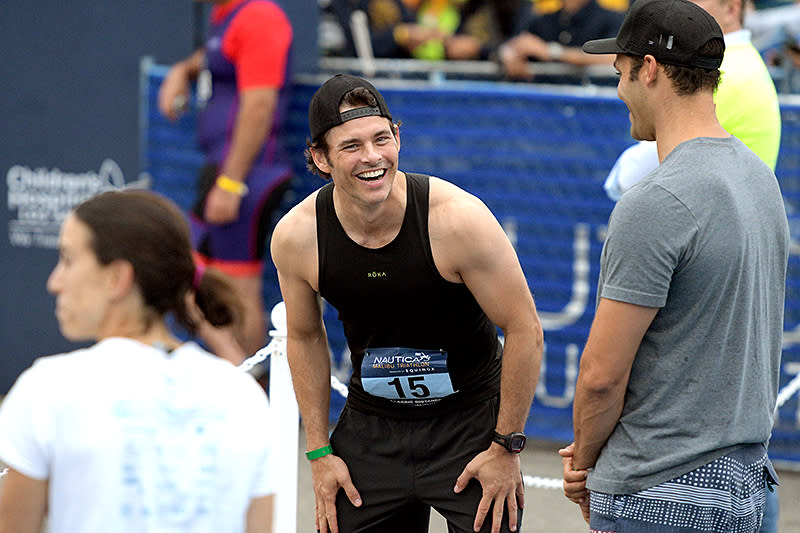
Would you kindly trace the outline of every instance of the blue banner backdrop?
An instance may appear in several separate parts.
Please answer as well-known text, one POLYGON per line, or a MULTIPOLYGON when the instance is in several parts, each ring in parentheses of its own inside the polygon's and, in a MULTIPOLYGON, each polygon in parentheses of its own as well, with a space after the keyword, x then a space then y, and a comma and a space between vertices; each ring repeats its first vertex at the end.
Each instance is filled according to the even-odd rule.
MULTIPOLYGON (((1 0, 0 5, 0 48, 3 52, 0 74, 2 120, 0 124, 0 167, 4 176, 0 184, 0 293, 0 395, 5 395, 21 372, 38 357, 77 348, 86 343, 72 343, 62 338, 54 314, 54 299, 45 288, 48 275, 58 259, 57 242, 61 221, 75 204, 100 190, 147 185, 137 173, 141 162, 138 139, 140 61, 144 54, 157 54, 165 64, 187 57, 202 40, 210 4, 203 5, 189 0, 103 0, 36 0, 1 0)), ((294 29, 293 52, 295 72, 316 72, 318 68, 318 0, 276 0, 284 5, 294 29)))
MULTIPOLYGON (((568 443, 572 438, 571 410, 579 359, 593 316, 600 253, 612 202, 605 197, 601 185, 619 153, 630 144, 628 113, 613 91, 540 87, 478 82, 447 82, 434 85, 375 79, 396 119, 401 121, 401 169, 436 175, 459 185, 482 199, 497 217, 514 243, 544 324, 546 347, 543 368, 525 433, 532 437, 568 443)), ((151 64, 143 73, 143 120, 142 145, 143 169, 153 177, 153 187, 187 206, 191 201, 194 178, 200 159, 194 148, 193 115, 187 115, 176 125, 165 122, 154 109, 155 93, 165 69, 151 64)), ((800 105, 783 104, 783 144, 778 170, 792 227, 793 247, 790 260, 781 384, 782 388, 800 371, 800 244, 795 242, 800 234, 800 105)), ((303 150, 307 136, 307 105, 321 78, 299 78, 295 86, 287 134, 298 174, 284 210, 324 183, 306 171, 303 150)), ((800 464, 800 409, 796 393, 780 408, 770 448, 772 459, 800 464)), ((350 370, 346 344, 334 310, 329 308, 325 314, 335 371, 342 382, 347 380, 350 370)), ((280 300, 273 269, 267 268, 265 296, 269 306, 280 300)), ((330 417, 336 417, 344 399, 334 392, 330 417)))

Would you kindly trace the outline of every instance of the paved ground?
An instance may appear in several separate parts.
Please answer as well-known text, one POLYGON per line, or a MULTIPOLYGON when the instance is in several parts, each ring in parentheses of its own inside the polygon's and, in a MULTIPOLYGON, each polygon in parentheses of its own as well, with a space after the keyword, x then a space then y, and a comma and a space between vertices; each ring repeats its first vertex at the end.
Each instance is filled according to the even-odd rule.
MULTIPOLYGON (((577 507, 566 499, 560 490, 544 488, 526 487, 526 508, 522 531, 530 533, 588 533, 588 527, 583 520, 577 507)), ((793 533, 800 532, 800 472, 778 470, 781 481, 779 496, 781 509, 779 528, 779 533, 793 533)), ((561 471, 560 459, 557 453, 559 445, 546 442, 529 442, 522 456, 522 466, 524 475, 560 479, 561 471)), ((298 533, 314 533, 313 500, 308 462, 304 458, 300 462, 298 486, 298 533)), ((434 512, 431 521, 430 533, 448 533, 444 520, 434 512)), ((300 447, 302 452, 305 448, 301 430, 300 447)))

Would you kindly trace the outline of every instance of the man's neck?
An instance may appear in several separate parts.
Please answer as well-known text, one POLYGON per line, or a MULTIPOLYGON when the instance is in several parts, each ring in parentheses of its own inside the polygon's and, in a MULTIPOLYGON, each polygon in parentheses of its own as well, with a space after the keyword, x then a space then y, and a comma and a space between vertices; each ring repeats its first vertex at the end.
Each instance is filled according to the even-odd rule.
POLYGON ((335 213, 340 223, 347 234, 353 241, 366 248, 379 248, 394 240, 400 230, 405 214, 407 195, 407 179, 404 173, 397 171, 389 197, 378 205, 370 205, 360 204, 352 200, 345 194, 340 195, 338 190, 334 188, 333 197, 335 213))
POLYGON ((720 124, 717 118, 712 93, 706 92, 692 96, 675 97, 664 106, 656 124, 656 139, 658 151, 659 162, 662 162, 671 151, 680 144, 691 139, 701 137, 726 138, 730 135, 720 124))

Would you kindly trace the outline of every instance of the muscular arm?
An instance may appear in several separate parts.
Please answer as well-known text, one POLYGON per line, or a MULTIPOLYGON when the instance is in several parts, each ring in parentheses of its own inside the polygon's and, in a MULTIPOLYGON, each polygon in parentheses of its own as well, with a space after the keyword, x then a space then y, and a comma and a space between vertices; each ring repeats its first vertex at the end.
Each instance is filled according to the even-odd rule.
POLYGON ((190 91, 190 82, 195 79, 203 68, 205 61, 205 50, 200 48, 187 58, 172 65, 161 84, 158 95, 158 107, 161 114, 170 120, 176 120, 181 111, 180 106, 175 105, 181 97, 185 103, 188 99, 190 91))
MULTIPOLYGON (((523 431, 538 379, 543 347, 542 329, 530 291, 514 250, 499 224, 485 205, 476 198, 440 180, 432 180, 430 233, 435 262, 443 276, 451 281, 464 281, 490 320, 503 330, 505 336, 499 413, 496 428, 498 432, 523 431)), ((508 452, 493 442, 487 450, 477 455, 466 467, 456 482, 456 492, 460 491, 473 477, 481 483, 483 496, 477 510, 474 525, 477 530, 481 528, 493 503, 492 532, 498 532, 503 514, 507 511, 512 529, 517 526, 517 507, 524 507, 524 491, 520 471, 519 456, 508 452)))
POLYGON ((574 403, 573 418, 575 441, 573 463, 573 469, 580 470, 592 467, 620 418, 623 409, 625 393, 634 359, 644 334, 657 313, 657 309, 601 298, 597 308, 589 336, 581 358, 574 403))
POLYGON ((292 283, 279 273, 282 294, 286 303, 288 332, 287 351, 295 391, 307 438, 307 446, 310 451, 328 445, 330 384, 330 360, 324 326, 322 320, 321 303, 315 294, 299 295, 299 291, 291 288, 292 283))
POLYGON ((287 354, 298 404, 306 432, 309 450, 328 445, 328 427, 330 388, 330 360, 320 300, 317 293, 317 278, 316 223, 314 211, 314 195, 291 210, 276 226, 271 243, 271 254, 277 270, 282 297, 286 305, 287 321, 287 354))
POLYGON ((534 302, 514 249, 494 216, 480 200, 440 180, 431 180, 432 203, 443 187, 445 194, 454 195, 433 210, 431 225, 431 238, 436 264, 443 276, 452 281, 463 281, 491 321, 503 330, 505 339, 504 344, 500 407, 496 429, 502 433, 523 430, 530 407, 538 378, 543 346, 543 333, 534 302))
POLYGON ((222 173, 227 175, 233 179, 243 181, 249 172, 255 158, 258 153, 263 146, 272 125, 272 121, 278 98, 278 89, 262 87, 243 90, 240 94, 240 102, 236 117, 230 149, 221 169, 222 173))
MULTIPOLYGON (((280 286, 287 313, 287 354, 296 397, 306 434, 307 448, 312 451, 329 444, 330 360, 327 341, 318 291, 318 270, 316 228, 314 209, 316 195, 312 195, 290 211, 276 226, 271 243, 272 257, 277 269, 280 286)), ((348 467, 340 458, 332 454, 311 461, 312 481, 315 494, 316 529, 324 533, 338 533, 335 499, 341 486, 354 506, 361 505, 360 497, 350 478, 348 467)))
POLYGON ((47 480, 37 480, 29 477, 9 467, 7 475, 3 478, 0 490, 0 533, 40 533, 46 513, 48 484, 47 480))
MULTIPOLYGON (((229 151, 219 172, 234 180, 244 182, 257 155, 263 146, 272 125, 272 121, 278 98, 278 90, 266 87, 245 89, 240 94, 240 100, 229 151)), ((223 190, 215 186, 210 192, 206 202, 205 218, 210 222, 220 224, 230 222, 238 218, 238 211, 241 200, 239 196, 223 190)))
POLYGON ((613 61, 613 56, 587 54, 579 47, 561 46, 554 42, 547 42, 540 37, 528 32, 524 32, 504 43, 499 49, 500 59, 509 75, 520 78, 528 77, 529 71, 528 59, 532 58, 543 62, 559 62, 578 66, 601 65, 606 64, 610 66, 613 61))
POLYGON ((466 272, 465 281, 488 316, 504 333, 504 342, 501 379, 500 404, 496 429, 499 433, 522 432, 529 413, 539 375, 543 348, 543 333, 531 294, 510 242, 496 253, 497 272, 466 272))

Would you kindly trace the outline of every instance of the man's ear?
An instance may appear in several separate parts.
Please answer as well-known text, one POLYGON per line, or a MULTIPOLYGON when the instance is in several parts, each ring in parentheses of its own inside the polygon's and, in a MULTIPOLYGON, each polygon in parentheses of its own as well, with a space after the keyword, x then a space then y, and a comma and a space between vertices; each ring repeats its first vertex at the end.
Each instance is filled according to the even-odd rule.
POLYGON ((310 148, 311 154, 315 164, 321 171, 327 174, 330 174, 331 168, 328 159, 327 155, 320 150, 314 148, 310 148))
POLYGON ((651 85, 656 79, 658 75, 658 63, 654 56, 648 54, 644 56, 643 60, 643 64, 639 74, 645 76, 644 80, 647 85, 651 85))

